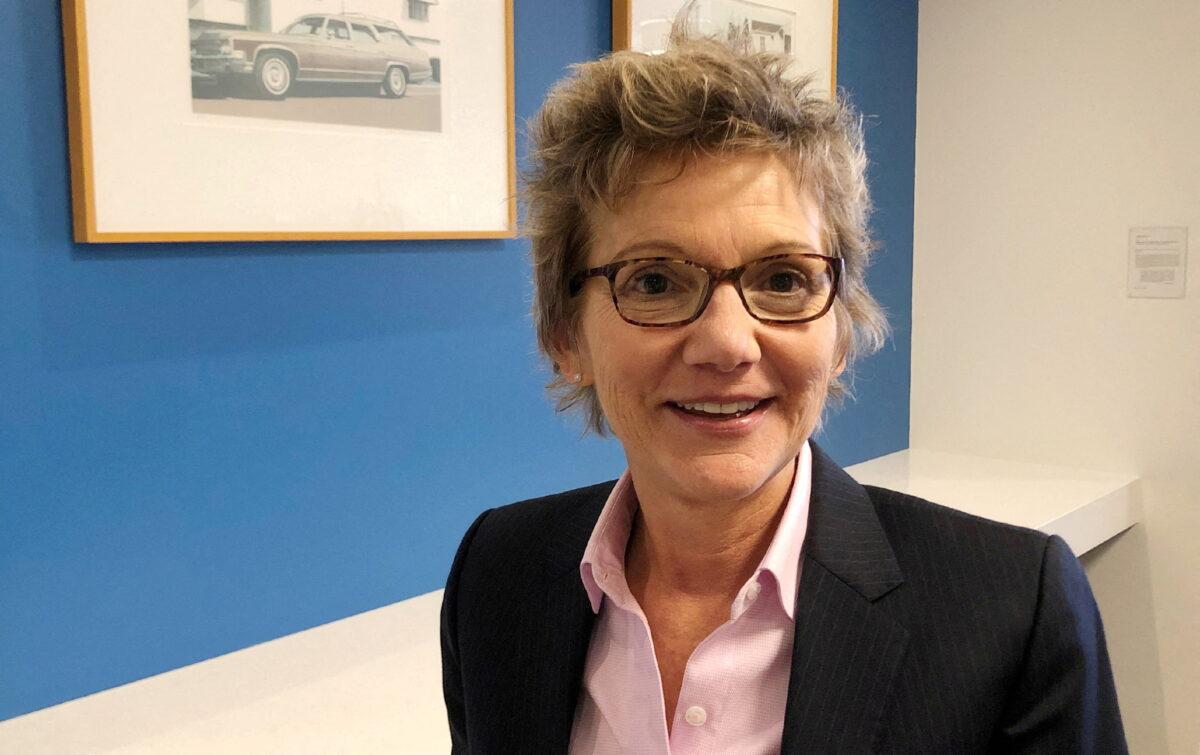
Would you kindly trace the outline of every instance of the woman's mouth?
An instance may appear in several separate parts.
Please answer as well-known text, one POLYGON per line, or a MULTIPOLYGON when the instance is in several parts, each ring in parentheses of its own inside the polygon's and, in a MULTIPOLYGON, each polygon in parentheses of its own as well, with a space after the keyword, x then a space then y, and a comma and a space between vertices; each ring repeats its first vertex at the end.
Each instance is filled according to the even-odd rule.
POLYGON ((768 403, 770 399, 735 401, 726 403, 708 402, 668 402, 671 407, 677 410, 690 415, 718 421, 727 421, 747 416, 757 411, 768 403))

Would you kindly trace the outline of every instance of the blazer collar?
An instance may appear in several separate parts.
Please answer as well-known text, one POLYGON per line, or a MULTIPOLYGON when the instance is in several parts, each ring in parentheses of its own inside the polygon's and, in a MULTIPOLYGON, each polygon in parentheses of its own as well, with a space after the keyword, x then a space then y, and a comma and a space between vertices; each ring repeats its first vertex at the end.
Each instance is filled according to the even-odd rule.
POLYGON ((812 442, 812 485, 810 503, 810 516, 804 551, 810 559, 818 563, 869 601, 875 601, 904 581, 901 571, 865 488, 853 479, 816 444, 812 442))
POLYGON ((580 564, 589 539, 605 504, 617 480, 612 480, 569 494, 575 499, 560 506, 557 517, 550 525, 553 534, 544 552, 547 576, 557 580, 565 573, 573 574, 580 590, 584 590, 579 576, 580 564))

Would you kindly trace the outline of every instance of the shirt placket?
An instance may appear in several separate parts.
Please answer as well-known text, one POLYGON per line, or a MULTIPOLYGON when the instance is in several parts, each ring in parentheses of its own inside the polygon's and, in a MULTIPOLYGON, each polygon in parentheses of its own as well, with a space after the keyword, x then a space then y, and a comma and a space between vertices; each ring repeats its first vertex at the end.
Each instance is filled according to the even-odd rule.
MULTIPOLYGON (((621 633, 626 639, 626 646, 636 652, 632 682, 636 687, 634 693, 637 698, 655 700, 655 713, 642 719, 647 727, 639 733, 630 732, 636 741, 622 743, 627 751, 647 755, 670 755, 671 751, 665 720, 665 710, 661 679, 649 624, 637 601, 632 595, 625 580, 623 572, 610 564, 602 573, 605 593, 617 615, 611 618, 622 623, 621 633)), ((610 685, 607 689, 618 689, 610 685)), ((629 716, 628 721, 637 719, 629 716)))
POLYGON ((714 673, 713 655, 728 651, 729 636, 735 631, 734 621, 730 621, 719 627, 699 644, 689 659, 684 675, 669 738, 670 751, 673 755, 697 753, 720 753, 719 733, 729 686, 736 681, 726 675, 714 673))

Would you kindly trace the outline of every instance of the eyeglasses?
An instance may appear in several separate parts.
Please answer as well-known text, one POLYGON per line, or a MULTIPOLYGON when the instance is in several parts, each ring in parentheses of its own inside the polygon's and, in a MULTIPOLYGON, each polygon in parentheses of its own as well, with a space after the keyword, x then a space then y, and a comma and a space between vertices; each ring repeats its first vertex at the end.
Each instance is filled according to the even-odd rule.
POLYGON ((661 257, 623 260, 579 272, 569 280, 569 294, 573 297, 580 293, 587 279, 604 276, 609 281, 613 304, 625 322, 646 327, 664 327, 688 324, 699 318, 707 306, 717 285, 727 280, 733 283, 746 310, 758 321, 772 323, 802 323, 820 318, 831 308, 844 270, 844 258, 794 253, 767 256, 731 269, 714 269, 686 260, 661 257))

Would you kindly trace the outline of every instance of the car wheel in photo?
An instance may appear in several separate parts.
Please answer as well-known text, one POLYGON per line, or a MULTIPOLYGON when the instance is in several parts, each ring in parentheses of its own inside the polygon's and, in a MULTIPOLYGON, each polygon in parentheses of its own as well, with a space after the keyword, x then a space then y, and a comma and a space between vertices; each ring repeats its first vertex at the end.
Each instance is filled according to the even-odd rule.
POLYGON ((406 70, 399 66, 392 66, 386 72, 383 83, 383 89, 386 96, 396 98, 403 97, 407 91, 408 81, 408 75, 406 70))
POLYGON ((290 90, 293 82, 293 72, 289 60, 283 55, 276 53, 265 53, 259 57, 255 66, 255 82, 258 93, 264 97, 272 99, 284 99, 290 90))

